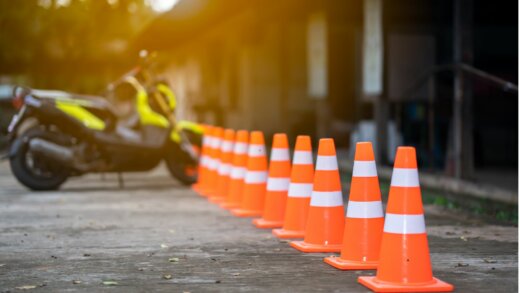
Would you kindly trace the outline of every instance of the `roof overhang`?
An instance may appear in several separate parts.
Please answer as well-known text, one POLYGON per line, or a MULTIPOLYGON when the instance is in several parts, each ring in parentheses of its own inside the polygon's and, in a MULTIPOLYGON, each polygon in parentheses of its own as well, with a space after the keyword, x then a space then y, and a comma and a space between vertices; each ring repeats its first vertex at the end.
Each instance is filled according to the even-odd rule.
POLYGON ((137 37, 134 41, 132 47, 136 49, 161 50, 169 49, 173 48, 177 45, 188 41, 210 27, 212 27, 238 13, 253 4, 256 0, 182 0, 169 11, 159 16, 150 23, 137 37))

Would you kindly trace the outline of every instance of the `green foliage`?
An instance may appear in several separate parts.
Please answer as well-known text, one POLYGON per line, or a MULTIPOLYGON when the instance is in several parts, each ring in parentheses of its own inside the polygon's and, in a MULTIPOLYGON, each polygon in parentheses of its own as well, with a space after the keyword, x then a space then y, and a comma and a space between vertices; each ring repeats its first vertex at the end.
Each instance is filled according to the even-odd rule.
POLYGON ((129 51, 132 38, 154 17, 154 12, 146 4, 146 0, 71 0, 67 1, 51 0, 26 0, 22 1, 0 0, 0 71, 0 75, 22 74, 28 76, 34 86, 59 88, 88 91, 99 86, 133 64, 136 59, 135 51, 129 51))

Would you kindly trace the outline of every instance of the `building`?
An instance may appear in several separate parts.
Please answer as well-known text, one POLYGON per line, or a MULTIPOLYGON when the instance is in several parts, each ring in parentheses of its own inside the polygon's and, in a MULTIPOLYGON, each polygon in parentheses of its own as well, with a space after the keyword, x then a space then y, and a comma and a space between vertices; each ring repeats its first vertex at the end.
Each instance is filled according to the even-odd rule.
POLYGON ((316 137, 333 136, 340 147, 349 147, 351 137, 371 137, 377 144, 379 161, 390 163, 394 145, 398 142, 417 146, 421 167, 445 172, 458 178, 476 179, 476 170, 509 169, 516 173, 518 137, 518 94, 516 85, 518 77, 518 3, 509 1, 497 4, 482 0, 430 0, 424 1, 402 0, 327 0, 321 1, 299 0, 269 1, 213 0, 181 0, 173 9, 153 21, 134 41, 135 49, 159 50, 165 65, 163 69, 181 99, 181 116, 234 128, 260 129, 267 133, 286 132, 291 135, 310 134, 316 137))

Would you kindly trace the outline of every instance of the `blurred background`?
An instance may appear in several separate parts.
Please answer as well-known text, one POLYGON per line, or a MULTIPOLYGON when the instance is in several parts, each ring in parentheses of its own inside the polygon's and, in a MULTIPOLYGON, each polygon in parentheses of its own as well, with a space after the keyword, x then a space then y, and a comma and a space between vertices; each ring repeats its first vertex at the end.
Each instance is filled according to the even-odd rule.
POLYGON ((55 89, 88 94, 101 94, 109 82, 137 64, 138 52, 143 49, 158 52, 158 69, 171 84, 179 99, 178 114, 180 118, 230 127, 264 130, 268 137, 277 132, 285 132, 293 137, 299 134, 336 138, 337 147, 348 150, 354 141, 371 140, 376 146, 378 164, 391 165, 396 146, 405 144, 417 147, 421 170, 516 191, 518 184, 518 1, 453 0, 350 0, 283 0, 28 0, 20 1, 0 0, 0 123, 3 132, 14 111, 10 98, 12 84, 23 84, 36 88, 55 89))

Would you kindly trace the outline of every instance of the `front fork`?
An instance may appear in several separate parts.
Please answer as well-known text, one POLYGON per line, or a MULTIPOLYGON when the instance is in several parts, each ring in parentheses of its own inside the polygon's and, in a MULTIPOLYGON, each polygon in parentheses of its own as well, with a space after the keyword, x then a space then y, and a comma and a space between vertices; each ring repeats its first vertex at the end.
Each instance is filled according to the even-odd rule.
POLYGON ((12 118, 9 124, 7 129, 8 133, 8 137, 9 141, 12 141, 16 136, 17 131, 19 126, 25 117, 24 118, 26 111, 27 113, 27 106, 24 104, 18 113, 15 114, 12 118))
POLYGON ((181 149, 187 153, 192 161, 197 163, 199 159, 199 155, 198 154, 195 150, 192 144, 187 136, 183 131, 179 131, 181 138, 181 144, 180 142, 181 149))
POLYGON ((190 160, 196 163, 198 163, 199 157, 198 153, 195 150, 189 138, 183 130, 185 128, 178 127, 178 124, 175 129, 173 129, 170 135, 170 139, 178 145, 184 153, 188 155, 190 160))

